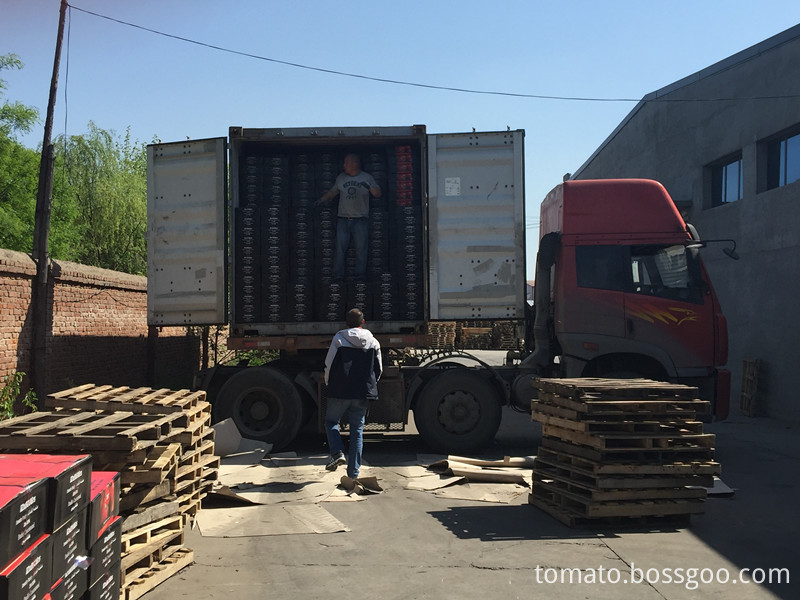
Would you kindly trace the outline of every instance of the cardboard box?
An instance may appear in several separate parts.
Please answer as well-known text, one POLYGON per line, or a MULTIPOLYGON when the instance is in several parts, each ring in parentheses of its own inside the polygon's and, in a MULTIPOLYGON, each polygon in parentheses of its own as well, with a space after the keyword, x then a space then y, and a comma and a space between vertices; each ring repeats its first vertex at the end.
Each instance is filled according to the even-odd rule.
POLYGON ((121 543, 123 518, 118 516, 113 518, 101 532, 98 539, 89 551, 89 559, 88 579, 90 587, 95 584, 97 580, 115 564, 119 563, 121 558, 121 543))
POLYGON ((0 484, 3 478, 28 478, 32 481, 44 478, 49 478, 50 495, 48 500, 50 507, 50 520, 48 524, 48 532, 52 532, 59 528, 67 519, 84 508, 88 502, 90 492, 92 460, 91 455, 77 455, 17 454, 0 455, 0 484))
POLYGON ((4 567, 45 533, 48 511, 47 496, 47 481, 43 479, 30 482, 26 479, 18 480, 10 479, 0 480, 0 568, 4 567))
POLYGON ((82 565, 74 564, 67 574, 57 580, 49 592, 50 600, 81 600, 88 587, 88 578, 87 571, 82 565))
POLYGON ((98 471, 93 471, 91 475, 91 486, 87 528, 87 547, 92 547, 97 540, 101 530, 108 524, 111 519, 119 514, 120 494, 120 472, 98 471))
POLYGON ((0 600, 41 600, 49 591, 53 583, 51 566, 52 550, 52 538, 49 534, 45 534, 19 555, 0 572, 0 600))
POLYGON ((53 553, 52 566, 54 580, 64 576, 76 563, 80 557, 86 556, 87 552, 86 535, 86 522, 88 507, 73 515, 60 527, 52 534, 53 540, 53 553))
POLYGON ((120 596, 121 580, 121 576, 120 563, 118 562, 108 570, 102 574, 94 584, 90 586, 88 591, 84 597, 84 600, 119 600, 120 596))

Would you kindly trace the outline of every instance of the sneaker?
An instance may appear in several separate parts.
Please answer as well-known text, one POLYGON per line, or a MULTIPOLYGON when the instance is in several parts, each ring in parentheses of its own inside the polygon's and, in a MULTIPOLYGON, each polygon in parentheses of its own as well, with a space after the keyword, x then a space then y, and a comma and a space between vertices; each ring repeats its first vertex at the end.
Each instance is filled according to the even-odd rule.
POLYGON ((342 451, 331 457, 325 467, 329 471, 335 471, 339 466, 348 463, 342 451))

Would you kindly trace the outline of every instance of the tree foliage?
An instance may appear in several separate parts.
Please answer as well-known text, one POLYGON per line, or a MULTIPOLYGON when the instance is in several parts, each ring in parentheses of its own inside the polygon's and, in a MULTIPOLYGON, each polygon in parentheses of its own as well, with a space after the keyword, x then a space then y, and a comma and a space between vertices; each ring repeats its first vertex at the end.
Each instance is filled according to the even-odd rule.
MULTIPOLYGON (((25 106, 18 102, 12 103, 4 100, 0 106, 0 137, 14 139, 16 132, 29 133, 38 120, 38 110, 34 107, 25 106)), ((0 55, 0 71, 11 69, 21 69, 24 65, 16 54, 0 55)), ((7 85, 4 79, 0 78, 0 100, 4 96, 7 85)))
MULTIPOLYGON (((5 101, 6 82, 0 77, 0 247, 11 249, 20 249, 24 247, 28 252, 32 243, 36 193, 38 178, 39 154, 16 143, 16 133, 28 133, 38 120, 38 113, 35 108, 5 101)), ((0 55, 0 72, 9 69, 19 69, 23 66, 16 54, 0 55)))
POLYGON ((73 204, 75 228, 79 238, 75 242, 76 260, 82 263, 137 274, 146 274, 146 150, 144 144, 132 142, 129 130, 124 137, 120 138, 90 122, 88 133, 59 140, 56 146, 63 149, 64 188, 63 193, 73 204))
MULTIPOLYGON (((146 274, 146 145, 131 140, 129 129, 123 137, 89 122, 86 134, 62 136, 54 141, 56 159, 53 186, 49 251, 53 258, 137 274, 146 274)), ((38 110, 5 100, 6 82, 0 77, 0 247, 29 253, 32 249, 40 154, 17 143, 16 134, 29 132, 38 121, 38 110)), ((22 63, 16 55, 0 55, 0 70, 22 68, 22 63)))

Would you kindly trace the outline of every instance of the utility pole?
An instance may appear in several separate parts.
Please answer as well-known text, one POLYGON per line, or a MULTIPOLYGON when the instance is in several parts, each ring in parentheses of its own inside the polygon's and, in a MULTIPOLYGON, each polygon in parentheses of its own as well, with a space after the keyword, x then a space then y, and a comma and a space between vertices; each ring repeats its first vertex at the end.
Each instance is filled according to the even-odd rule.
POLYGON ((47 351, 47 336, 50 329, 49 316, 51 312, 49 298, 49 257, 48 252, 53 180, 53 171, 55 155, 54 148, 51 142, 54 108, 56 99, 58 78, 67 4, 67 0, 61 0, 58 30, 53 70, 42 147, 34 228, 33 258, 36 264, 36 277, 32 291, 33 319, 32 385, 38 400, 39 408, 43 407, 46 393, 47 351))

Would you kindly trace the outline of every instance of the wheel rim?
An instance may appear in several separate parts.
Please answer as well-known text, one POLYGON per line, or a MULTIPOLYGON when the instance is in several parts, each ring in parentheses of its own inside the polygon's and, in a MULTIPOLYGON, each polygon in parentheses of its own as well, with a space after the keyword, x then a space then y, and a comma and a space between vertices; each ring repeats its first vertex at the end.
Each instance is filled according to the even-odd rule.
POLYGON ((251 390, 237 398, 233 413, 237 426, 243 434, 248 435, 263 436, 272 431, 280 421, 282 409, 279 399, 267 390, 251 390))
POLYGON ((456 390, 445 395, 440 402, 438 412, 438 420, 445 431, 455 434, 463 434, 472 431, 480 421, 481 412, 479 403, 473 394, 462 390, 456 390))

